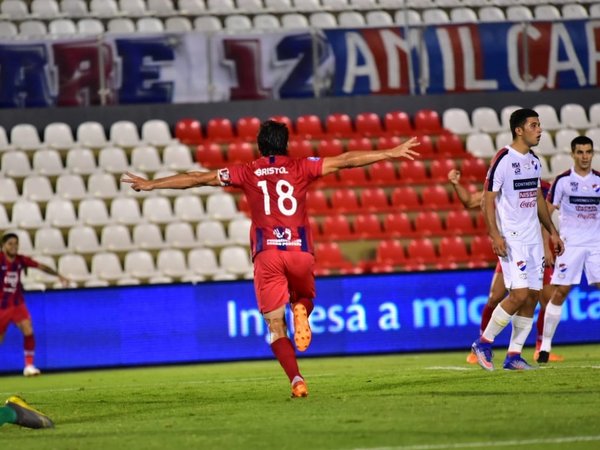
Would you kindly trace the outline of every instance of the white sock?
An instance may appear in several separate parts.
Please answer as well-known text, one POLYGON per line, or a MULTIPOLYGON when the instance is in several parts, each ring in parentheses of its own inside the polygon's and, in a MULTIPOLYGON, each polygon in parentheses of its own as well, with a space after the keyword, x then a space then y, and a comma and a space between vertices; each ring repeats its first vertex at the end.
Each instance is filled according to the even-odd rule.
POLYGON ((562 313, 562 305, 556 305, 550 302, 546 307, 544 322, 543 338, 541 346, 539 351, 545 351, 550 352, 551 348, 552 340, 555 333, 557 327, 561 319, 562 313))
POLYGON ((525 342, 532 328, 533 318, 526 317, 517 315, 514 315, 512 319, 512 330, 508 352, 511 353, 521 353, 525 342))
POLYGON ((499 304, 494 310, 491 317, 490 321, 482 334, 482 337, 489 342, 493 342, 495 338, 508 324, 511 320, 512 316, 505 311, 499 304))
POLYGON ((296 375, 292 381, 291 384, 293 387, 297 382, 301 381, 304 381, 304 379, 300 376, 296 375))

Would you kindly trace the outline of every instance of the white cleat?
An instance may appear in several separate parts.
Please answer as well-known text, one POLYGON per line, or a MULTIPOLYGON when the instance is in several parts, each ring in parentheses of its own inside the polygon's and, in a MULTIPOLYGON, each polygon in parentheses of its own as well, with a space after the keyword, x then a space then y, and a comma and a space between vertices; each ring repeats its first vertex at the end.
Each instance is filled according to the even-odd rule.
POLYGON ((30 377, 39 376, 41 373, 39 369, 32 365, 26 365, 23 371, 23 375, 26 377, 30 377))

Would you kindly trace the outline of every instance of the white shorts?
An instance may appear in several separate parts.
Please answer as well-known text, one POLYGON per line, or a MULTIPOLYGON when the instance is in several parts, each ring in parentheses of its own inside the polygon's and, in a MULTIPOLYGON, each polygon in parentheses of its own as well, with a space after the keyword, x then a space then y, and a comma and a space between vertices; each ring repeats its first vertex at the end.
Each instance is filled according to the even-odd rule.
POLYGON ((535 244, 524 244, 519 241, 505 241, 507 248, 507 257, 499 257, 502 270, 506 289, 511 289, 528 288, 534 290, 541 290, 543 285, 544 262, 543 243, 535 244))
POLYGON ((551 284, 556 285, 575 285, 580 283, 583 270, 584 270, 589 284, 600 283, 600 247, 591 247, 565 246, 565 252, 556 258, 554 272, 551 280, 551 284))

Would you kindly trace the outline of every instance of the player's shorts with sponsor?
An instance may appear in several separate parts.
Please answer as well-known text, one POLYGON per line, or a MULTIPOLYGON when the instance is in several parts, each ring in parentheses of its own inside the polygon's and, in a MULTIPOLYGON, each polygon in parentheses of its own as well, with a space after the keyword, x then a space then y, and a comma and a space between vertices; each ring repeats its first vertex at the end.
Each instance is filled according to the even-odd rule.
POLYGON ((507 257, 499 257, 506 289, 512 289, 527 288, 535 290, 541 290, 543 281, 543 273, 544 269, 543 260, 543 246, 541 242, 538 244, 525 244, 520 241, 514 241, 506 240, 507 252, 507 257))
POLYGON ((8 327, 11 322, 16 324, 30 318, 31 317, 25 303, 22 303, 16 306, 10 306, 6 308, 0 310, 0 335, 4 335, 8 327))
POLYGON ((304 298, 313 299, 315 296, 314 257, 311 253, 298 251, 290 252, 275 250, 266 250, 258 253, 254 260, 254 279, 255 291, 259 309, 263 313, 272 311, 288 303, 290 296, 297 299, 304 298))
POLYGON ((553 276, 551 282, 554 285, 575 285, 580 283, 582 274, 584 270, 589 284, 600 282, 600 246, 587 247, 575 246, 565 246, 565 252, 556 258, 553 276))

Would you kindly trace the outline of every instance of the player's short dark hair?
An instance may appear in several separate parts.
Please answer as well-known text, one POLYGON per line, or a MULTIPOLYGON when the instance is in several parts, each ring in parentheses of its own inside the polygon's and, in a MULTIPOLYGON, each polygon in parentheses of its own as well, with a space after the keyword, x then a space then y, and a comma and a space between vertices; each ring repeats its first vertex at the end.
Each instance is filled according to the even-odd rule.
POLYGON ((523 127, 529 117, 539 117, 539 114, 532 109, 525 108, 516 110, 511 114, 509 122, 512 135, 513 139, 516 138, 516 128, 523 127))
POLYGON ((279 155, 287 155, 288 136, 289 132, 286 124, 268 119, 261 124, 257 139, 258 148, 262 156, 279 155))
POLYGON ((9 239, 14 238, 18 241, 19 239, 17 234, 10 232, 8 232, 2 235, 1 244, 4 245, 9 239))
POLYGON ((578 136, 574 138, 571 142, 571 151, 574 152, 576 148, 577 145, 590 145, 593 149, 593 140, 586 136, 581 135, 583 136, 578 136))

